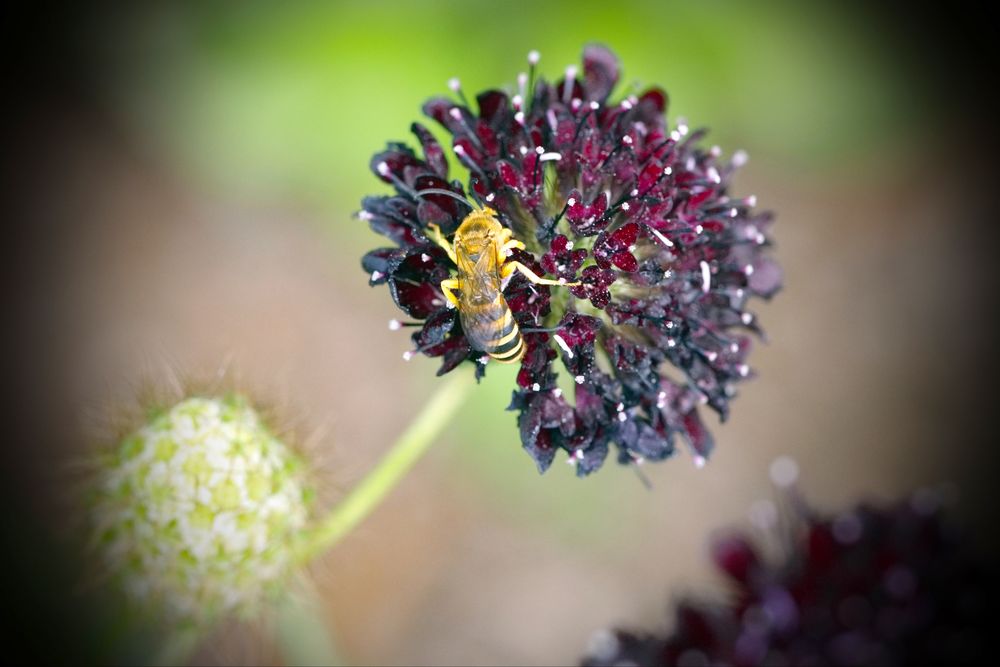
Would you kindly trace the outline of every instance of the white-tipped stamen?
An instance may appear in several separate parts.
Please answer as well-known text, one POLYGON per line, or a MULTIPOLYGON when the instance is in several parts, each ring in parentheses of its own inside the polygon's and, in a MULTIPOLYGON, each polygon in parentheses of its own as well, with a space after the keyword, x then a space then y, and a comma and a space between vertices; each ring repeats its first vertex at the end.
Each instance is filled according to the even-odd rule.
MULTIPOLYGON (((663 244, 668 247, 673 247, 674 243, 664 236, 661 232, 650 226, 647 226, 651 233, 663 244)), ((664 277, 669 278, 670 271, 666 271, 664 277)))
POLYGON ((704 468, 707 462, 706 457, 699 455, 694 455, 693 460, 694 466, 699 469, 704 468))
POLYGON ((395 331, 402 328, 402 324, 399 320, 395 319, 391 319, 388 324, 389 330, 395 331))
POLYGON ((372 272, 371 276, 371 280, 373 281, 377 281, 381 279, 385 274, 379 271, 376 270, 372 272))
POLYGON ((702 289, 703 293, 707 293, 710 291, 711 283, 711 270, 707 261, 703 260, 700 263, 702 282, 702 289))
POLYGON ((576 375, 574 379, 575 383, 579 385, 579 384, 583 384, 585 381, 585 377, 582 375, 576 375))
POLYGON ((447 86, 454 92, 457 93, 461 90, 461 83, 459 77, 453 77, 448 80, 447 86))
POLYGON ((538 159, 542 162, 551 161, 557 161, 561 160, 563 156, 557 152, 545 152, 540 155, 538 159))
POLYGON ((554 334, 553 338, 557 344, 561 347, 571 360, 574 356, 573 352, 571 348, 559 334, 554 334))
POLYGON ((797 463, 791 458, 787 456, 780 456, 774 460, 770 466, 769 472, 772 482, 777 486, 781 488, 788 488, 794 485, 797 481, 799 474, 799 468, 797 463))
POLYGON ((575 79, 577 72, 577 68, 571 65, 566 68, 565 75, 565 79, 563 89, 563 103, 569 105, 575 83, 575 79))
POLYGON ((536 392, 540 391, 541 387, 541 385, 537 382, 532 385, 532 390, 536 392))
POLYGON ((733 155, 731 161, 732 165, 738 168, 744 166, 748 161, 749 157, 746 151, 741 149, 736 151, 733 155))
POLYGON ((527 59, 530 65, 534 66, 537 65, 540 60, 540 53, 536 50, 531 50, 528 54, 527 59))
POLYGON ((548 122, 553 133, 556 133, 558 130, 558 120, 555 113, 554 109, 550 108, 546 113, 546 118, 548 122))
POLYGON ((777 508, 773 501, 767 500, 757 500, 751 504, 748 514, 750 522, 757 528, 761 530, 767 530, 773 528, 777 522, 778 516, 777 508))
POLYGON ((404 361, 409 361, 416 355, 416 351, 414 350, 408 350, 404 352, 403 351, 402 357, 404 361))
POLYGON ((376 168, 379 174, 383 176, 388 176, 390 172, 389 167, 387 163, 383 161, 378 164, 376 168))

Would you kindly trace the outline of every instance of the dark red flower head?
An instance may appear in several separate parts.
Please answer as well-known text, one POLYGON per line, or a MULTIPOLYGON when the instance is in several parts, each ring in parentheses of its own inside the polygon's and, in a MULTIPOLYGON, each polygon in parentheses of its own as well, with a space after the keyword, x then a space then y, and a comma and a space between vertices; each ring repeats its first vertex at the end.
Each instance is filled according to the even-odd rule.
POLYGON ((589 46, 584 50, 582 71, 571 68, 553 85, 535 76, 536 53, 530 54, 531 74, 521 74, 514 94, 491 89, 478 95, 474 112, 456 80, 451 84, 460 99, 431 98, 423 111, 450 134, 453 154, 469 173, 468 187, 450 177, 444 150, 428 129, 416 122, 411 128, 422 148, 422 158, 404 144, 393 143, 371 160, 372 170, 396 193, 365 198, 360 216, 395 245, 370 252, 362 259, 372 285, 387 284, 397 306, 422 327, 412 336, 417 350, 443 360, 438 374, 448 373, 467 360, 481 377, 489 357, 470 345, 438 285, 455 273, 455 265, 427 233, 433 223, 447 236, 457 229, 470 208, 443 194, 420 194, 429 189, 446 190, 488 206, 526 247, 511 256, 542 277, 580 284, 572 287, 540 287, 516 273, 503 292, 524 337, 524 352, 510 409, 517 411, 522 444, 543 472, 561 448, 582 477, 599 468, 613 443, 622 464, 665 459, 673 454, 676 435, 687 441, 700 465, 714 445, 697 409, 705 403, 725 420, 735 384, 749 376, 750 333, 761 333, 747 303, 752 296, 771 297, 780 287, 781 271, 765 254, 772 214, 755 210, 755 197, 736 198, 729 194, 730 177, 746 156, 740 152, 723 161, 718 148, 702 149, 703 130, 691 132, 683 121, 670 130, 666 123, 667 94, 658 87, 614 101, 609 97, 620 76, 617 58, 602 46, 589 46), (574 381, 573 400, 557 387, 557 358, 574 381))
POLYGON ((714 562, 729 584, 729 600, 719 600, 720 595, 682 599, 675 608, 672 630, 662 635, 617 630, 596 635, 583 664, 592 667, 627 664, 647 666, 692 665, 841 665, 982 664, 989 654, 994 627, 989 614, 1000 588, 995 568, 973 552, 971 535, 960 533, 939 508, 939 493, 923 489, 908 501, 884 507, 863 504, 837 516, 821 516, 804 506, 781 528, 771 524, 763 540, 736 533, 719 540, 712 551, 714 562))

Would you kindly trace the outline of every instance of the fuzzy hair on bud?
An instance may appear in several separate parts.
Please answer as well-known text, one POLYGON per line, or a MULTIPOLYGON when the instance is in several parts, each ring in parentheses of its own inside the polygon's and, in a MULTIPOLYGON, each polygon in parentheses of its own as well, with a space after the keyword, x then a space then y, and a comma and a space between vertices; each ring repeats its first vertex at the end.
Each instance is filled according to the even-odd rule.
POLYGON ((252 614, 263 597, 285 581, 293 568, 293 544, 307 522, 309 497, 299 457, 270 430, 247 400, 236 393, 219 398, 191 396, 158 413, 130 434, 100 464, 91 512, 96 547, 111 577, 121 585, 127 596, 144 610, 174 622, 207 623, 229 613, 252 614))

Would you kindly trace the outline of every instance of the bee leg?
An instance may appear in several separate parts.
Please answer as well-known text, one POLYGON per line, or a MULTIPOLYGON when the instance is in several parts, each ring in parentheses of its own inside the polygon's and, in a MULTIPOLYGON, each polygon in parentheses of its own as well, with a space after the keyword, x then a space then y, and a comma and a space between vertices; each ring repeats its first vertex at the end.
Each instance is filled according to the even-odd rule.
POLYGON ((516 248, 523 250, 525 249, 524 243, 512 238, 513 232, 507 228, 503 228, 500 233, 496 241, 496 247, 498 264, 502 266, 512 254, 512 250, 516 248))
POLYGON ((440 283, 440 287, 448 302, 449 307, 454 308, 459 308, 459 302, 453 291, 461 288, 457 279, 451 278, 453 279, 446 279, 440 283))
POLYGON ((438 225, 431 223, 426 227, 428 231, 426 234, 430 240, 444 249, 453 263, 457 264, 457 259, 453 247, 446 239, 442 233, 438 225))
POLYGON ((529 279, 532 283, 537 284, 568 287, 582 284, 578 282, 567 282, 564 280, 554 280, 542 278, 536 274, 527 267, 519 262, 515 261, 509 261, 503 265, 501 272, 501 278, 509 278, 515 271, 519 271, 529 279))
POLYGON ((514 239, 512 239, 505 242, 500 248, 501 260, 504 261, 509 257, 513 249, 518 249, 525 250, 526 248, 524 243, 514 239))

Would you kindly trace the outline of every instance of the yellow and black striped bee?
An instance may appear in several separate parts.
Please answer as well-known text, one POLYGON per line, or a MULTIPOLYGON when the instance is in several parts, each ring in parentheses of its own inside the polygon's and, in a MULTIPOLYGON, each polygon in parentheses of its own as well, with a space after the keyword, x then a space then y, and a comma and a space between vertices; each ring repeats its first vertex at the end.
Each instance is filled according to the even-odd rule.
POLYGON ((458 269, 457 277, 444 280, 440 285, 443 293, 453 307, 457 308, 465 334, 472 348, 483 351, 498 362, 511 363, 518 362, 524 353, 523 337, 502 292, 503 285, 518 270, 534 284, 571 286, 579 284, 543 279, 521 263, 508 258, 514 248, 524 249, 526 245, 512 237, 512 231, 501 224, 495 211, 487 207, 479 208, 447 191, 427 189, 421 192, 450 195, 472 206, 473 210, 462 222, 455 233, 453 242, 449 243, 436 225, 430 225, 430 238, 445 250, 458 269))

